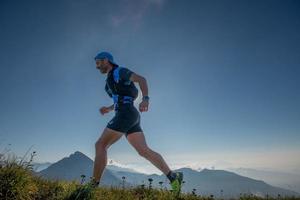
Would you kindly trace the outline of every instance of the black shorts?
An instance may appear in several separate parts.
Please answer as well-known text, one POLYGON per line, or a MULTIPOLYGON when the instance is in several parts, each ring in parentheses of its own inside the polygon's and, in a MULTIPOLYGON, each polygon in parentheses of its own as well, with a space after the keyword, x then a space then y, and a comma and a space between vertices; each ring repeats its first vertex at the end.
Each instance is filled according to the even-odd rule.
POLYGON ((139 111, 135 108, 133 104, 122 104, 117 107, 115 111, 115 115, 108 123, 106 127, 111 129, 117 131, 125 133, 126 138, 128 136, 126 135, 136 132, 142 132, 142 130, 140 126, 140 116, 139 111))

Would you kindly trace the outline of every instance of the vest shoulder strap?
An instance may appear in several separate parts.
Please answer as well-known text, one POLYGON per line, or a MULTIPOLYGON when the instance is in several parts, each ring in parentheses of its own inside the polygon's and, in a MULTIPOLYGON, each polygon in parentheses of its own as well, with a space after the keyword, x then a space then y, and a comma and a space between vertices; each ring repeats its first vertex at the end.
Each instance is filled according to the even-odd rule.
POLYGON ((118 66, 115 70, 114 68, 113 77, 115 82, 118 83, 119 83, 120 79, 120 73, 119 72, 122 67, 120 67, 118 66))

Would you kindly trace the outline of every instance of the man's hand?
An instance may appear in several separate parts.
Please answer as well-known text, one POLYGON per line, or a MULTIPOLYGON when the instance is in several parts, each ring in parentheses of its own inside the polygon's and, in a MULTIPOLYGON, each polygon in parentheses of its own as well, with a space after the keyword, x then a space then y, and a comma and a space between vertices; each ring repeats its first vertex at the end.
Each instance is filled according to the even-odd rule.
POLYGON ((140 112, 144 112, 148 111, 149 101, 148 100, 144 100, 139 104, 139 108, 140 112))
POLYGON ((99 109, 99 110, 102 115, 106 114, 107 113, 108 113, 113 109, 112 106, 107 107, 105 106, 104 106, 99 109))

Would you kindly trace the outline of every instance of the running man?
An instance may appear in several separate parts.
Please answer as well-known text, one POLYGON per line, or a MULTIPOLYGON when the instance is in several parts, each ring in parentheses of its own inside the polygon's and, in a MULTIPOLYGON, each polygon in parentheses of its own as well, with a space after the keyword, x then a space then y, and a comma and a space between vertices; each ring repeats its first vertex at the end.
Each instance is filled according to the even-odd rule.
POLYGON ((144 133, 140 126, 140 115, 133 103, 138 95, 138 89, 135 87, 134 82, 138 83, 143 96, 142 101, 139 105, 139 111, 144 112, 148 111, 149 101, 147 82, 145 78, 124 67, 121 67, 115 63, 111 54, 107 52, 101 52, 95 57, 96 67, 103 74, 107 74, 105 89, 108 95, 112 98, 114 103, 110 106, 100 108, 100 113, 103 115, 111 111, 115 110, 115 115, 108 123, 101 136, 95 144, 95 149, 96 153, 95 157, 92 181, 93 184, 96 188, 98 186, 107 162, 107 152, 108 148, 125 134, 128 141, 135 149, 139 155, 150 161, 155 166, 166 175, 170 182, 173 192, 178 195, 180 193, 183 176, 182 172, 172 172, 160 154, 149 148, 145 140, 144 133))

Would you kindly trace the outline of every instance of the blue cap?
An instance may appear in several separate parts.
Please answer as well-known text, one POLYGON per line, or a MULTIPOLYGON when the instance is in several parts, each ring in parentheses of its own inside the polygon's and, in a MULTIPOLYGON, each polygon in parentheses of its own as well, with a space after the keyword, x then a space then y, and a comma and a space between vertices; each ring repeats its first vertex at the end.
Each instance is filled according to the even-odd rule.
POLYGON ((102 53, 98 53, 94 59, 96 60, 99 59, 108 59, 108 61, 112 64, 117 65, 113 60, 113 56, 108 52, 100 52, 102 53))

